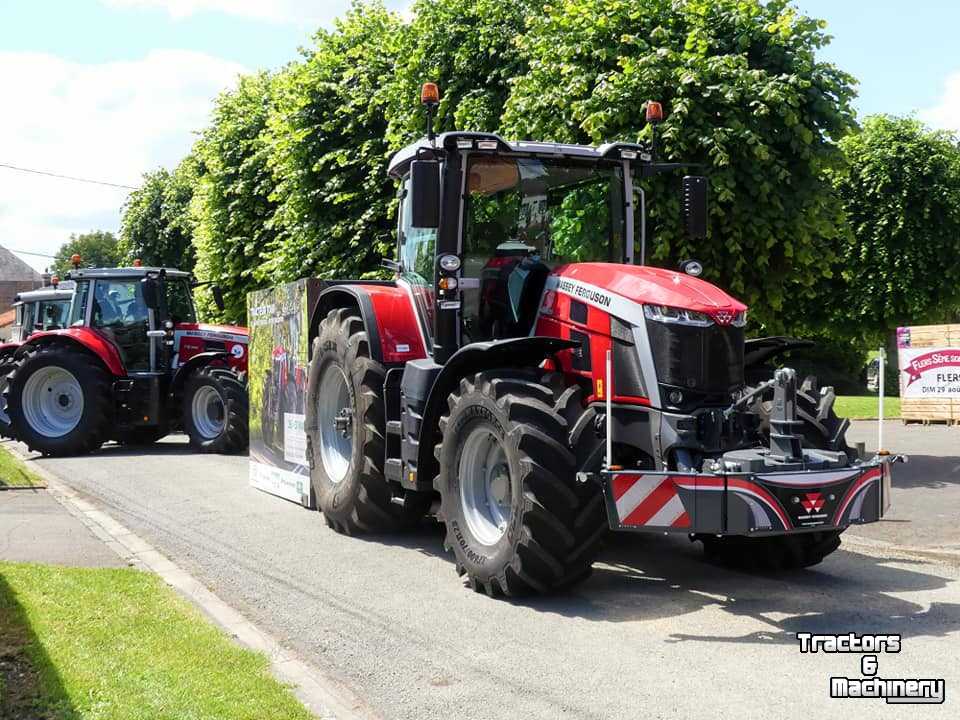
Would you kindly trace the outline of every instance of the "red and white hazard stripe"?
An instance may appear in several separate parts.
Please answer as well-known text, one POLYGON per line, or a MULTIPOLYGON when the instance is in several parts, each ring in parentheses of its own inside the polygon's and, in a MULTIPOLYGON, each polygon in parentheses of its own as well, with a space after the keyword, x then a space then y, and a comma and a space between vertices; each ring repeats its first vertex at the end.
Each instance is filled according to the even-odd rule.
MULTIPOLYGON (((612 487, 618 518, 621 525, 640 527, 668 527, 681 528, 690 526, 690 519, 683 506, 673 477, 654 474, 621 474, 614 477, 612 487)), ((690 479, 685 476, 678 476, 682 479, 690 479)))

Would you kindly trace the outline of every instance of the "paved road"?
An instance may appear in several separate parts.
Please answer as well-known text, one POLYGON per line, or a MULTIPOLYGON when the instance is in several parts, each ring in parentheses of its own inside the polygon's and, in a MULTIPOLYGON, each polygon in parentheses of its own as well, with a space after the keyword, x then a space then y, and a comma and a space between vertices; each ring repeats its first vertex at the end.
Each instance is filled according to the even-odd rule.
POLYGON ((327 529, 317 514, 252 490, 246 484, 246 459, 190 455, 182 441, 165 441, 145 456, 110 447, 96 457, 38 461, 96 502, 313 663, 348 682, 387 719, 464 718, 468 719, 678 717, 744 718, 789 715, 900 718, 915 714, 877 700, 829 700, 827 690, 830 675, 860 676, 858 655, 800 655, 794 635, 797 631, 901 633, 905 639, 901 654, 880 656, 880 677, 945 677, 948 703, 923 709, 928 717, 956 717, 960 670, 954 655, 960 635, 960 568, 918 559, 898 559, 839 551, 817 568, 772 580, 718 569, 703 562, 697 547, 680 538, 618 536, 589 580, 568 595, 515 603, 493 600, 466 590, 444 553, 436 526, 400 537, 361 539, 338 536, 327 529))
MULTIPOLYGON (((908 454, 909 463, 894 467, 892 502, 891 510, 882 522, 855 529, 858 535, 903 545, 941 548, 960 551, 960 438, 960 427, 905 425, 899 421, 887 421, 884 426, 884 445, 892 452, 908 454)), ((860 421, 853 424, 847 436, 850 442, 864 441, 868 452, 875 452, 878 442, 877 423, 860 421)))

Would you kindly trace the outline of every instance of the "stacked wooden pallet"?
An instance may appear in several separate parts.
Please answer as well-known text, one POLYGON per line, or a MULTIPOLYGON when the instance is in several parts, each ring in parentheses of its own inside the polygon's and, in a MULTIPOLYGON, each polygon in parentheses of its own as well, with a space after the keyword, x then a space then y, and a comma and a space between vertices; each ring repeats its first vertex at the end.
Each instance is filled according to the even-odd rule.
MULTIPOLYGON (((960 398, 926 398, 922 399, 904 398, 901 401, 901 416, 904 422, 943 423, 951 425, 960 425, 960 398)), ((915 326, 909 328, 910 348, 935 348, 960 347, 960 324, 945 325, 915 326)), ((902 395, 904 379, 902 371, 900 377, 902 395)))

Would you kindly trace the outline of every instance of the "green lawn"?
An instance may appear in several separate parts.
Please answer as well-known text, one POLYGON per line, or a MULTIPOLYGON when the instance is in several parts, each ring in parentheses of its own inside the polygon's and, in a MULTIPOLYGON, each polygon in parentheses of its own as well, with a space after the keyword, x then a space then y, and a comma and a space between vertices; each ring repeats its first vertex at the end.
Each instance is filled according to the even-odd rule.
POLYGON ((24 465, 22 461, 0 445, 0 488, 4 487, 45 486, 45 482, 24 465))
POLYGON ((269 676, 267 657, 238 647, 155 575, 131 569, 82 569, 0 562, 0 717, 25 717, 55 720, 205 719, 298 720, 312 717, 288 689, 269 676), (4 672, 19 655, 21 667, 27 662, 34 669, 24 674, 4 672))
MULTIPOLYGON (((853 419, 876 419, 878 415, 878 396, 838 396, 835 403, 835 410, 838 416, 853 419)), ((884 402, 884 418, 898 418, 900 414, 900 399, 895 397, 885 397, 884 402)))

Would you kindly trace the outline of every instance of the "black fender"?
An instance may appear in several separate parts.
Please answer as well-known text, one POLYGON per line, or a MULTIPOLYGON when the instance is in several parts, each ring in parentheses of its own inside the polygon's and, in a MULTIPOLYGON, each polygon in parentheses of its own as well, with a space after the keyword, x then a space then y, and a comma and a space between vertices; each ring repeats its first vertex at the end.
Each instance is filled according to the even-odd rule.
MULTIPOLYGON (((359 310, 369 342, 372 359, 383 364, 382 349, 372 301, 369 295, 362 287, 357 287, 352 281, 341 284, 324 283, 329 286, 322 290, 310 315, 308 343, 308 356, 312 354, 313 341, 318 334, 320 323, 331 310, 339 308, 355 308, 359 310)), ((373 284, 382 284, 375 281, 355 281, 373 284)))
POLYGON ((436 460, 434 456, 434 446, 439 440, 439 420, 445 409, 448 395, 457 387, 461 379, 481 371, 498 368, 537 367, 545 360, 564 350, 577 348, 581 345, 574 341, 553 337, 531 336, 527 337, 480 342, 467 345, 458 350, 440 370, 429 392, 424 409, 418 451, 418 482, 431 482, 436 472, 436 460), (425 470, 430 474, 423 476, 425 470))
POLYGON ((207 351, 195 355, 177 368, 175 372, 169 388, 168 394, 171 399, 180 393, 186 380, 190 375, 215 361, 222 360, 227 362, 231 356, 227 351, 207 351))
POLYGON ((745 369, 758 366, 779 355, 792 350, 811 347, 815 345, 813 341, 783 336, 775 336, 773 337, 746 339, 745 344, 745 354, 744 361, 745 369))

